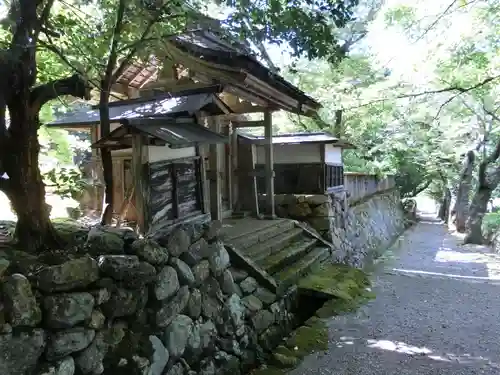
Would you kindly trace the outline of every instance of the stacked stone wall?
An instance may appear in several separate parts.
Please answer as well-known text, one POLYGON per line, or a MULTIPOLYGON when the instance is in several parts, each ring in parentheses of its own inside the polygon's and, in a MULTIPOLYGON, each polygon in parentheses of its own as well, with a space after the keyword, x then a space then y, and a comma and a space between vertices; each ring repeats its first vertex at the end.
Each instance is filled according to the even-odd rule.
POLYGON ((378 193, 366 198, 354 205, 350 206, 345 192, 327 195, 282 195, 276 196, 276 212, 278 216, 291 218, 305 222, 312 228, 334 245, 334 261, 342 262, 357 267, 361 267, 369 260, 377 256, 379 251, 384 249, 391 244, 396 237, 400 235, 405 228, 405 218, 398 192, 394 190, 389 190, 383 193, 378 193))
POLYGON ((130 230, 107 228, 93 228, 87 235, 86 245, 71 252, 56 252, 35 256, 11 248, 0 253, 1 302, 0 309, 0 374, 19 375, 69 375, 78 374, 205 375, 245 373, 265 359, 266 353, 279 343, 294 327, 295 294, 279 299, 243 270, 232 267, 230 257, 218 235, 220 223, 193 223, 179 227, 168 233, 158 233, 154 239, 140 239, 130 230))

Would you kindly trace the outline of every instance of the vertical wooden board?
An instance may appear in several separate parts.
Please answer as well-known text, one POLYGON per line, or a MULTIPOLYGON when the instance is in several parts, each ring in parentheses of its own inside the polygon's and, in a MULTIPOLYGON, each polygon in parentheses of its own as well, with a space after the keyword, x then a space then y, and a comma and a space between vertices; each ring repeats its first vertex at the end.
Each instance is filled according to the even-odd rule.
MULTIPOLYGON (((260 215, 257 184, 257 179, 255 175, 250 178, 250 183, 251 197, 250 195, 252 211, 258 218, 260 215)), ((251 162, 252 172, 256 170, 255 169, 257 158, 257 154, 256 145, 252 143, 251 148, 251 159, 250 157, 251 162)))
POLYGON ((226 134, 230 140, 229 144, 223 146, 226 151, 228 152, 224 152, 225 162, 225 172, 226 180, 225 178, 227 197, 228 205, 227 209, 231 211, 233 210, 233 196, 232 198, 233 192, 233 170, 232 165, 233 161, 232 152, 233 152, 232 147, 232 141, 231 143, 233 131, 231 122, 229 122, 226 128, 226 134))
POLYGON ((122 204, 124 196, 123 188, 124 190, 122 174, 123 166, 123 160, 114 158, 112 162, 112 167, 113 189, 113 205, 115 212, 122 204))
POLYGON ((148 149, 144 142, 144 136, 140 134, 134 134, 132 137, 132 173, 135 186, 135 198, 139 229, 142 233, 146 233, 149 229, 150 213, 150 197, 149 180, 148 149))
POLYGON ((207 178, 206 163, 206 147, 203 145, 197 147, 197 154, 200 158, 199 162, 201 185, 201 205, 203 213, 210 213, 209 192, 210 187, 209 182, 207 178))
POLYGON ((271 218, 275 218, 274 189, 274 168, 273 145, 272 140, 273 136, 272 125, 272 112, 266 110, 264 113, 265 141, 265 161, 266 195, 266 212, 271 218))
MULTIPOLYGON (((209 150, 210 178, 210 208, 212 220, 220 220, 222 217, 222 203, 221 196, 222 192, 221 185, 221 166, 219 152, 220 154, 220 149, 217 144, 214 144, 209 146, 209 150)), ((220 124, 217 118, 213 117, 209 117, 208 120, 210 129, 216 132, 220 132, 220 124)))
POLYGON ((232 209, 235 210, 239 209, 238 204, 239 197, 238 196, 238 192, 239 178, 236 173, 238 169, 238 136, 237 131, 233 130, 230 141, 231 143, 230 148, 231 146, 231 173, 232 178, 231 185, 232 194, 231 192, 232 204, 232 209))

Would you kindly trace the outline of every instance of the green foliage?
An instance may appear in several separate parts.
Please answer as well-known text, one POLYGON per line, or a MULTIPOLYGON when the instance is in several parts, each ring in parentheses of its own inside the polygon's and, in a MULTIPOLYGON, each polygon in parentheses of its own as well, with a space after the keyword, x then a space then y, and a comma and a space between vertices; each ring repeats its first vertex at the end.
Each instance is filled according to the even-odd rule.
POLYGON ((352 17, 354 8, 357 4, 358 0, 326 0, 288 1, 278 0, 264 1, 228 0, 222 3, 236 11, 223 23, 233 31, 237 31, 242 39, 250 38, 259 41, 267 41, 279 45, 288 44, 292 49, 294 56, 307 56, 308 59, 323 58, 336 63, 342 57, 337 32, 338 28, 343 28, 352 17))
POLYGON ((43 175, 46 185, 52 189, 53 189, 54 193, 62 197, 78 200, 81 194, 87 186, 86 181, 82 177, 81 172, 76 168, 68 168, 63 167, 59 168, 53 168, 43 175))

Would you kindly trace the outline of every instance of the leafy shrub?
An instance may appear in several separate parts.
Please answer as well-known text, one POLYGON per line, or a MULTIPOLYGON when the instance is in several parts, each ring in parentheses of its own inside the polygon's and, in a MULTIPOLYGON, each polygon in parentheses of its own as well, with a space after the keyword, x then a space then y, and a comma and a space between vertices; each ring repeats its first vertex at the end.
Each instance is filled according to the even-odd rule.
POLYGON ((81 171, 77 168, 58 167, 60 168, 54 168, 45 173, 43 177, 47 186, 53 189, 54 193, 64 198, 71 198, 77 200, 79 199, 83 191, 87 187, 87 182, 83 179, 81 171))

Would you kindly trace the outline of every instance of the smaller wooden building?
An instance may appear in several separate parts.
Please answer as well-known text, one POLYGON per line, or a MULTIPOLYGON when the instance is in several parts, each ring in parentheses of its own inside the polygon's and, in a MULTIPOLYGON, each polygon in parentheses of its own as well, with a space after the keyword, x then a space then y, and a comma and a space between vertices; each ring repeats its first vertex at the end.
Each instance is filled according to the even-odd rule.
POLYGON ((214 132, 188 118, 141 118, 120 120, 120 125, 108 135, 93 144, 92 148, 108 148, 114 150, 122 150, 131 149, 132 157, 132 185, 135 191, 135 205, 138 215, 138 224, 144 232, 175 224, 197 216, 209 213, 209 204, 207 194, 207 183, 205 167, 200 153, 199 146, 212 144, 222 144, 227 142, 228 137, 214 132))
MULTIPOLYGON (((339 139, 326 132, 314 132, 310 133, 302 133, 284 134, 273 137, 274 175, 274 194, 321 194, 334 192, 343 189, 344 183, 344 171, 342 157, 342 150, 346 148, 354 148, 352 144, 339 139)), ((256 161, 256 171, 260 175, 259 171, 264 171, 265 165, 265 138, 239 133, 238 140, 240 146, 239 159, 251 159, 254 152, 256 161)), ((260 195, 265 193, 265 180, 261 177, 257 177, 257 189, 260 195)))

